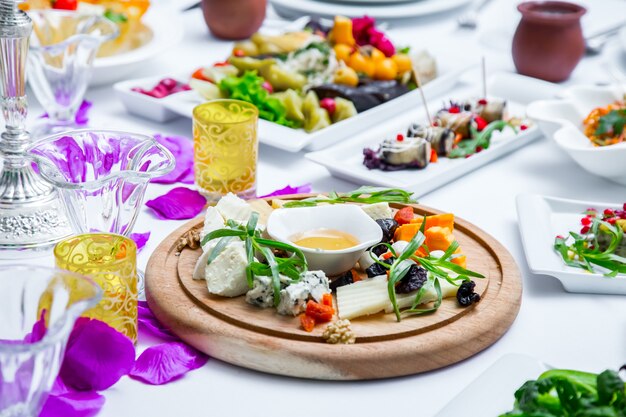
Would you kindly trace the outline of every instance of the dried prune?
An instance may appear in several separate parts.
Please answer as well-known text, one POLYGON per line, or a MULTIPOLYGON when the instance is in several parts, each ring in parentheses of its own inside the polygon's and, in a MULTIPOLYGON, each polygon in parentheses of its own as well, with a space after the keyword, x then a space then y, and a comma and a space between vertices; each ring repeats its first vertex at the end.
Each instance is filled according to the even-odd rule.
POLYGON ((395 288, 395 292, 398 294, 404 294, 419 290, 427 281, 427 271, 422 267, 414 264, 410 268, 407 273, 400 281, 395 288))
POLYGON ((372 253, 373 253, 377 256, 379 256, 387 252, 388 251, 388 247, 384 245, 378 245, 376 246, 375 246, 370 249, 372 253))
POLYGON ((353 274, 352 270, 350 270, 341 275, 330 282, 329 286, 331 290, 332 291, 336 291, 337 288, 343 286, 351 284, 354 282, 353 274))
MULTIPOLYGON (((386 268, 378 263, 375 263, 366 269, 366 273, 369 278, 370 278, 381 275, 385 275, 388 270, 388 268, 386 268)), ((380 261, 389 265, 392 265, 395 260, 395 258, 391 257, 387 259, 382 261, 380 261)))
POLYGON ((393 238, 395 232, 398 227, 398 223, 393 219, 379 219, 375 222, 381 227, 383 234, 383 242, 390 242, 393 238))
POLYGON ((457 292, 457 300, 460 305, 465 307, 469 306, 474 303, 478 302, 481 298, 479 294, 475 293, 474 290, 476 284, 472 281, 464 281, 460 286, 457 292))

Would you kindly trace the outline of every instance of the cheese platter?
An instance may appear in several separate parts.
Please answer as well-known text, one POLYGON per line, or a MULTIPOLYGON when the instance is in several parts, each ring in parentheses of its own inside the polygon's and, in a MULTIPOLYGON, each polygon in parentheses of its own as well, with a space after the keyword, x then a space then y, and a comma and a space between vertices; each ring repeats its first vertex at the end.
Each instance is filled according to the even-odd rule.
POLYGON ((333 193, 326 196, 298 195, 245 202, 232 195, 224 197, 202 217, 188 222, 165 239, 151 257, 146 270, 146 294, 149 305, 159 320, 186 342, 217 359, 236 365, 264 372, 295 377, 331 380, 357 380, 385 378, 420 373, 453 364, 474 355, 496 342, 512 324, 520 307, 522 288, 518 268, 508 251, 492 237, 464 220, 412 202, 356 203, 370 198, 350 198, 333 193), (338 267, 332 258, 354 256, 348 266, 338 267), (338 245, 346 243, 344 248, 321 249, 326 244, 338 245), (274 277, 271 265, 278 265, 281 272, 274 277))

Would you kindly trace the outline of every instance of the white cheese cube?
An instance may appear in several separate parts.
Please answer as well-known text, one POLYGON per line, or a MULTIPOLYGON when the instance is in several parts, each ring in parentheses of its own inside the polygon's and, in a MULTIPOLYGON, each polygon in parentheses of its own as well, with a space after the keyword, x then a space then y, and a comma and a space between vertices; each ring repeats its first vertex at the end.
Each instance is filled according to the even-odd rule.
MULTIPOLYGON (((208 234, 216 230, 221 229, 225 227, 225 223, 224 219, 215 207, 209 206, 206 211, 203 229, 200 234, 201 241, 208 234)), ((208 242, 202 247, 205 252, 216 244, 217 239, 208 242)))
POLYGON ((375 262, 371 255, 370 254, 369 250, 366 250, 361 256, 359 259, 358 264, 361 271, 364 271, 369 267, 375 263, 375 262))
POLYGON ((205 275, 208 290, 212 294, 229 297, 234 297, 242 295, 248 291, 248 287, 246 275, 247 259, 244 241, 237 239, 230 242, 212 262, 206 266, 205 275))
POLYGON ((206 271, 207 261, 211 251, 204 251, 196 263, 192 276, 193 279, 198 280, 204 280, 206 276, 206 271))
POLYGON ((337 304, 339 317, 343 319, 352 319, 358 317, 377 313, 383 311, 389 303, 387 287, 387 279, 386 275, 381 275, 373 278, 364 280, 348 285, 337 288, 337 304))
POLYGON ((389 204, 385 202, 370 204, 361 206, 362 210, 369 216, 374 220, 385 219, 393 218, 393 214, 389 204))
POLYGON ((399 240, 399 241, 394 242, 392 245, 392 247, 398 256, 403 253, 409 244, 409 242, 399 240))
POLYGON ((245 200, 238 197, 234 193, 229 193, 221 198, 218 202, 215 207, 219 213, 224 218, 224 222, 230 219, 243 223, 246 223, 252 213, 252 209, 245 200))

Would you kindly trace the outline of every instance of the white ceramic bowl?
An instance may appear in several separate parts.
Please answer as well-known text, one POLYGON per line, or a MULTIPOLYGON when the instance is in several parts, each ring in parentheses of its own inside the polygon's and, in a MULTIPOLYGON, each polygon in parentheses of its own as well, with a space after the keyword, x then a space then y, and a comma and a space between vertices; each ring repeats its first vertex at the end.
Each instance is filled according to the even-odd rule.
POLYGON ((309 207, 280 209, 273 211, 268 220, 267 231, 273 239, 294 245, 302 250, 307 260, 310 270, 321 270, 330 276, 339 274, 352 268, 366 249, 382 240, 382 230, 379 225, 362 210, 358 205, 333 205, 309 207), (323 228, 338 230, 352 235, 358 240, 359 244, 350 248, 339 250, 326 250, 306 248, 294 244, 291 239, 295 235, 323 228))
MULTIPOLYGON (((123 104, 126 109, 129 113, 162 123, 167 122, 180 116, 163 105, 163 101, 172 100, 172 95, 161 98, 157 98, 131 90, 136 87, 151 90, 165 77, 157 76, 155 77, 150 77, 137 80, 129 80, 116 83, 113 87, 117 97, 123 104)), ((187 81, 182 79, 182 77, 168 77, 174 79, 180 83, 186 83, 187 81)))
POLYGON ((626 185, 626 143, 601 147, 594 146, 588 138, 584 135, 582 121, 594 108, 608 105, 623 98, 626 86, 577 86, 564 91, 563 98, 556 100, 542 100, 531 103, 527 109, 527 115, 537 123, 547 137, 552 137, 557 145, 563 150, 583 168, 592 174, 607 178, 618 183, 626 185))
POLYGON ((93 71, 90 82, 91 86, 109 85, 115 82, 126 78, 131 74, 145 67, 147 61, 154 57, 166 54, 168 49, 176 45, 182 40, 184 32, 182 20, 178 14, 153 6, 146 13, 142 19, 143 23, 153 31, 153 37, 147 44, 128 52, 95 59, 93 66, 93 71))

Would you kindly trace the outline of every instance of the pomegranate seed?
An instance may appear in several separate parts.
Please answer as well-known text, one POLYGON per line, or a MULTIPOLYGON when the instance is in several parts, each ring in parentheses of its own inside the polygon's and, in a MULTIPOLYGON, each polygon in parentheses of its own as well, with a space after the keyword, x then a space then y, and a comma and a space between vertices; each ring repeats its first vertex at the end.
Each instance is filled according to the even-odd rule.
POLYGON ((477 146, 476 149, 476 153, 478 153, 482 151, 484 149, 480 146, 477 146))
POLYGON ((465 155, 465 157, 466 159, 470 157, 471 156, 473 155, 469 154, 467 155, 465 155))
POLYGON ((584 226, 589 226, 591 223, 591 221, 589 217, 585 217, 581 219, 581 224, 584 226))
POLYGON ((483 118, 479 116, 475 116, 474 120, 476 124, 476 128, 479 132, 483 130, 488 125, 487 121, 483 118))
POLYGON ((603 213, 605 217, 610 217, 614 216, 614 211, 612 209, 608 209, 608 208, 604 210, 603 213))
POLYGON ((590 227, 588 226, 583 226, 585 227, 581 228, 580 233, 582 234, 586 234, 590 231, 590 227))
POLYGON ((396 139, 398 142, 402 142, 404 140, 404 136, 401 134, 397 134, 396 139))
POLYGON ((483 106, 487 104, 487 100, 483 98, 483 99, 478 100, 478 104, 480 105, 484 105, 483 106))
POLYGON ((556 238, 559 239, 566 239, 561 235, 557 235, 556 238))
POLYGON ((528 129, 528 126, 523 124, 523 125, 520 126, 520 130, 523 131, 528 129))
POLYGON ((460 113, 460 108, 457 106, 453 106, 448 109, 448 111, 449 113, 456 114, 460 113))
MULTIPOLYGON (((437 121, 434 121, 432 125, 432 126, 437 127, 439 125, 437 121)), ((626 207, 626 202, 625 205, 626 207)))

